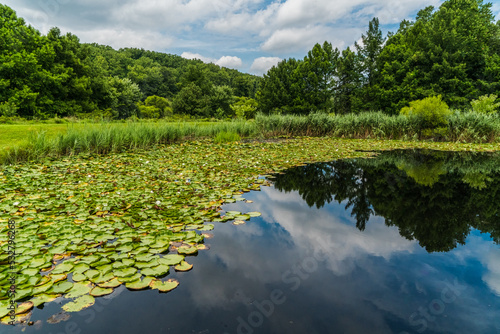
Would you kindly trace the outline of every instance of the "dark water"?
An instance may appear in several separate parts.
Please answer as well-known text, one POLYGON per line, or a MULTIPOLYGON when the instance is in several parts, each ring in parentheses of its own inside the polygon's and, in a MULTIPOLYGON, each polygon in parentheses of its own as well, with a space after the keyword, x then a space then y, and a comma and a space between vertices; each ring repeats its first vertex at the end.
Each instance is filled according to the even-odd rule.
MULTIPOLYGON (((224 206, 224 210, 259 211, 264 215, 239 226, 217 223, 212 238, 205 242, 212 248, 188 259, 195 266, 191 272, 169 274, 182 284, 168 295, 150 291, 131 292, 123 287, 107 298, 99 298, 93 307, 57 324, 47 324, 46 319, 61 310, 59 304, 51 303, 41 310, 35 310, 32 320, 42 320, 38 329, 33 326, 25 329, 29 333, 319 333, 500 333, 500 159, 498 155, 458 154, 413 151, 385 153, 375 159, 351 160, 297 167, 273 178, 274 187, 263 187, 262 191, 244 194, 253 204, 240 202, 224 206)), ((20 332, 22 327, 1 329, 7 332, 20 332)))

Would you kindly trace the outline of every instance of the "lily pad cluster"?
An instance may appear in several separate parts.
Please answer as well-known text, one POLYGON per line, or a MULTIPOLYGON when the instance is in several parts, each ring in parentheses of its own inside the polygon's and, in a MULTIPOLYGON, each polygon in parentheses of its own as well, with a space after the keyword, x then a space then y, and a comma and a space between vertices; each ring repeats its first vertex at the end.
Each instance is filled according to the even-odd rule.
MULTIPOLYGON (((0 314, 8 323, 10 276, 15 276, 18 321, 24 321, 33 308, 61 297, 69 301, 62 306, 66 312, 75 312, 93 305, 96 298, 111 294, 120 284, 132 290, 154 289, 167 293, 178 286, 179 282, 165 279, 171 270, 188 271, 193 267, 186 258, 208 248, 203 244, 207 231, 214 229, 214 223, 234 222, 237 226, 261 214, 257 212, 246 213, 231 211, 221 214, 221 205, 244 200, 244 193, 270 184, 260 176, 305 163, 357 157, 368 157, 374 154, 367 150, 413 147, 440 147, 435 143, 421 143, 343 140, 324 138, 302 138, 275 142, 233 143, 216 145, 210 141, 187 142, 149 151, 103 156, 81 156, 42 164, 5 166, 0 169, 0 314), (15 267, 12 271, 8 253, 9 223, 12 218, 15 222, 15 267)), ((467 150, 474 145, 454 145, 453 148, 467 150)), ((483 144, 480 149, 496 149, 483 144)), ((447 143, 442 149, 451 149, 447 143)))

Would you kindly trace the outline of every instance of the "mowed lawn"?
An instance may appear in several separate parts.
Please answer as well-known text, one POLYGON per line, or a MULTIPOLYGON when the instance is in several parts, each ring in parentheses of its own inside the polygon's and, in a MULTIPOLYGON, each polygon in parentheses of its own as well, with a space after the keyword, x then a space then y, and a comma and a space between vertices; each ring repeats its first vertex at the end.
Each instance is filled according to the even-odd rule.
MULTIPOLYGON (((45 124, 41 123, 37 124, 0 124, 0 150, 15 146, 29 139, 30 135, 36 135, 37 133, 44 132, 48 138, 56 137, 57 135, 64 134, 70 129, 78 130, 91 127, 114 126, 126 126, 131 123, 122 123, 114 122, 112 123, 76 123, 54 124, 45 124)), ((182 122, 180 123, 169 123, 172 124, 179 124, 179 126, 190 124, 195 124, 198 126, 207 126, 215 123, 207 122, 182 122)), ((156 124, 167 123, 165 122, 152 123, 156 124)))

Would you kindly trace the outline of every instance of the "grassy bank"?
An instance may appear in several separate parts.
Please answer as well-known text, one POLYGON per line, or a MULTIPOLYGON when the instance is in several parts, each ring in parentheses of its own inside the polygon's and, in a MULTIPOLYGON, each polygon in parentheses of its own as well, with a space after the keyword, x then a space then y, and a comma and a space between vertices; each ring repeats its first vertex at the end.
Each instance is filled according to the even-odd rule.
POLYGON ((213 137, 220 133, 236 133, 245 137, 256 135, 256 127, 252 122, 241 122, 201 123, 136 123, 116 124, 110 123, 94 124, 86 126, 68 127, 64 133, 48 132, 44 131, 31 133, 27 139, 0 151, 0 162, 7 164, 38 160, 42 157, 53 157, 72 156, 81 153, 97 154, 118 153, 130 150, 151 148, 160 145, 170 144, 182 140, 209 137, 213 137))
POLYGON ((411 140, 431 140, 470 143, 498 143, 500 139, 500 116, 472 113, 455 113, 450 116, 446 128, 432 130, 424 128, 422 120, 401 115, 391 116, 378 112, 366 112, 368 113, 341 115, 313 114, 307 116, 279 115, 266 116, 260 115, 255 119, 259 131, 268 135, 309 136, 329 136, 345 138, 365 138, 411 140))
POLYGON ((307 116, 279 115, 264 116, 259 114, 254 121, 212 122, 139 122, 60 125, 62 124, 40 125, 33 129, 19 125, 0 125, 0 163, 11 164, 27 161, 35 161, 47 157, 55 158, 76 155, 80 153, 99 154, 117 153, 138 149, 147 149, 180 141, 201 138, 214 138, 218 141, 234 141, 240 138, 256 137, 265 138, 280 136, 326 136, 343 138, 364 139, 415 140, 472 143, 498 143, 500 139, 500 116, 469 113, 455 113, 449 117, 447 128, 425 129, 420 119, 403 116, 389 116, 381 113, 371 112, 369 113, 342 115, 312 114, 307 116))

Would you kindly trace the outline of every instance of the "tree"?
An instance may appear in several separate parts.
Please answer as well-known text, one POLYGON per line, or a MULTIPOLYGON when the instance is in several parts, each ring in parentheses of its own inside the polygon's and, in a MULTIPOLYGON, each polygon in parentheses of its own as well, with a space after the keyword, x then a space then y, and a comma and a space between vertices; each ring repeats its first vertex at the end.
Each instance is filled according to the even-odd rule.
POLYGON ((127 118, 131 116, 136 115, 138 109, 136 103, 141 100, 142 94, 137 84, 133 83, 129 78, 121 79, 117 77, 110 77, 109 80, 109 85, 111 90, 112 102, 112 108, 116 113, 116 117, 122 119, 127 118))
POLYGON ((190 82, 178 93, 173 102, 173 109, 175 113, 180 114, 185 114, 189 115, 196 116, 208 117, 210 113, 210 109, 209 105, 210 103, 209 96, 205 95, 202 89, 193 82, 190 82))
POLYGON ((303 109, 301 113, 307 113, 319 111, 329 112, 332 107, 331 98, 332 94, 332 90, 335 84, 335 71, 339 55, 338 49, 333 50, 332 46, 329 42, 324 42, 323 46, 316 44, 313 48, 299 65, 296 70, 296 81, 294 82, 296 95, 294 97, 294 105, 299 106, 303 109))
POLYGON ((383 48, 385 41, 380 27, 378 18, 373 18, 369 23, 369 27, 367 32, 361 36, 361 46, 356 41, 355 45, 362 75, 362 84, 363 86, 360 92, 362 106, 360 106, 361 110, 377 110, 379 107, 376 98, 376 93, 378 88, 379 66, 378 67, 379 56, 383 48))
POLYGON ((447 0, 435 12, 433 7, 429 7, 419 12, 415 23, 403 22, 398 32, 389 38, 380 56, 379 67, 380 77, 380 88, 378 96, 382 108, 391 113, 395 113, 410 101, 441 94, 451 108, 462 108, 468 105, 469 101, 482 95, 494 93, 500 89, 500 59, 496 51, 498 43, 498 28, 493 21, 494 17, 491 11, 491 4, 485 4, 480 0, 447 0))
POLYGON ((334 89, 334 112, 342 114, 349 113, 358 110, 360 104, 359 97, 359 92, 361 88, 361 78, 360 63, 356 54, 348 48, 342 51, 341 57, 338 58, 336 62, 335 71, 336 81, 334 89))
POLYGON ((281 61, 277 65, 272 67, 264 76, 256 96, 260 110, 266 113, 278 113, 282 112, 287 113, 299 113, 303 112, 303 108, 295 108, 294 104, 294 100, 297 101, 295 97, 298 93, 293 89, 297 88, 295 77, 296 70, 300 62, 290 57, 290 59, 281 61))

